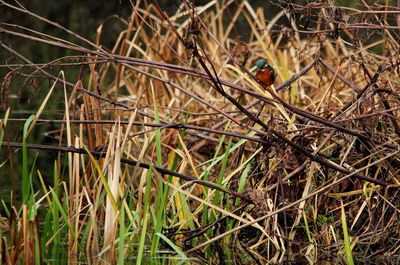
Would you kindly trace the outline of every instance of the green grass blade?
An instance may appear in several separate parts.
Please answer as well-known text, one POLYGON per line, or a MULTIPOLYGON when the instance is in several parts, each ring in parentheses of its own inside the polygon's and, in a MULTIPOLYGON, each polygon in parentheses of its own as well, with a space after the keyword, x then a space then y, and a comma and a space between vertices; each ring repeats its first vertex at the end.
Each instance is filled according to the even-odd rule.
POLYGON ((307 218, 305 213, 303 210, 303 218, 305 226, 307 236, 310 243, 313 243, 313 241, 310 229, 309 227, 307 218))
POLYGON ((125 208, 122 204, 120 211, 119 212, 119 229, 118 248, 118 264, 120 265, 124 264, 125 248, 125 244, 124 246, 126 236, 127 236, 126 232, 125 221, 125 208))
POLYGON ((144 207, 142 225, 142 229, 139 243, 139 247, 137 255, 137 260, 136 264, 142 264, 143 255, 144 253, 145 241, 147 234, 146 235, 147 230, 149 215, 150 201, 152 178, 152 167, 150 167, 147 174, 144 201, 144 207))
POLYGON ((76 234, 75 231, 71 225, 71 224, 69 221, 67 214, 64 209, 61 203, 56 195, 55 191, 52 188, 50 191, 52 195, 54 206, 52 207, 57 207, 55 210, 55 211, 60 213, 62 217, 64 222, 67 226, 71 232, 74 238, 76 238, 76 234))
POLYGON ((108 184, 108 182, 101 169, 100 166, 97 161, 93 156, 86 146, 84 146, 84 147, 97 171, 97 172, 99 175, 102 182, 107 193, 107 195, 110 200, 112 205, 115 212, 118 212, 118 207, 115 199, 112 193, 108 184))
POLYGON ((23 133, 22 148, 22 199, 22 204, 26 204, 28 202, 30 193, 31 183, 28 161, 28 149, 26 145, 27 136, 27 132, 32 121, 34 120, 35 116, 31 115, 26 121, 24 125, 23 133))
MULTIPOLYGON (((7 124, 8 117, 9 115, 10 109, 8 109, 5 114, 3 120, 3 126, 5 127, 7 124)), ((0 152, 1 150, 2 145, 1 145, 4 135, 3 127, 0 127, 0 152)))
POLYGON ((354 265, 354 262, 352 254, 351 244, 349 235, 348 230, 346 219, 346 215, 344 209, 343 202, 341 202, 341 215, 343 231, 345 246, 346 255, 347 259, 347 264, 352 265, 354 265))
MULTIPOLYGON (((241 175, 239 182, 238 193, 243 193, 244 191, 245 185, 247 181, 248 177, 247 179, 249 173, 252 166, 251 163, 247 163, 247 164, 241 175)), ((238 205, 241 199, 240 198, 236 198, 235 201, 235 205, 238 205)))
POLYGON ((164 235, 160 233, 157 233, 154 235, 158 236, 166 242, 180 257, 184 259, 188 259, 186 255, 181 251, 183 250, 180 250, 178 246, 177 246, 169 239, 164 235))

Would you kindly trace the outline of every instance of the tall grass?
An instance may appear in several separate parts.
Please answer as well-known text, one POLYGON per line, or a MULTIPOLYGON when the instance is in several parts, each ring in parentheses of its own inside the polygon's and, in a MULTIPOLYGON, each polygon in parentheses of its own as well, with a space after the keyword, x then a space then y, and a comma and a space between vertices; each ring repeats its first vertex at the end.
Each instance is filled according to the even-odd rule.
MULTIPOLYGON (((279 0, 281 11, 273 16, 245 1, 210 1, 207 5, 196 7, 184 0, 176 13, 168 17, 156 3, 137 2, 128 21, 118 18, 127 28, 116 38, 114 47, 104 47, 101 42, 106 24, 99 26, 94 42, 20 7, 0 0, 4 7, 64 31, 65 37, 59 38, 2 22, 0 33, 61 48, 80 57, 57 58, 52 62, 31 62, 16 48, 0 42, 2 49, 18 59, 17 67, 32 69, 54 82, 36 114, 25 119, 16 119, 12 107, 0 119, 1 168, 22 162, 21 188, 10 191, 11 201, 1 197, 1 262, 6 264, 101 263, 172 264, 195 263, 203 264, 232 263, 260 264, 294 261, 317 263, 323 259, 339 259, 348 264, 368 261, 380 255, 398 255, 399 221, 399 84, 398 25, 394 24, 396 14, 389 5, 363 6, 358 9, 342 7, 287 4, 279 0), (268 89, 262 88, 255 78, 254 62, 263 57, 277 70, 277 82, 268 89), (36 143, 30 133, 45 123, 53 123, 59 130, 51 135, 53 144, 36 143), (42 174, 48 170, 35 167, 40 156, 32 153, 35 148, 54 154, 47 166, 53 169, 53 176, 42 174), (46 107, 51 100, 63 101, 63 110, 49 119, 53 110, 46 107), (21 145, 8 124, 24 122, 21 145), (66 80, 63 73, 76 66, 81 74, 75 80, 66 80), (385 20, 378 25, 375 16, 385 15, 385 20), (66 41, 68 34, 74 41, 66 41)), ((14 87, 4 80, 2 91, 13 91, 14 87)))

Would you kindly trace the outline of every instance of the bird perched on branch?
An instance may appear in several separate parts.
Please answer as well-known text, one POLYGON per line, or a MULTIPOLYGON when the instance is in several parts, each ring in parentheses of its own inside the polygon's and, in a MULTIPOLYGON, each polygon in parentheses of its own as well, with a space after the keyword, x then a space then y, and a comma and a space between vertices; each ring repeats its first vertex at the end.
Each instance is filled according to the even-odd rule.
POLYGON ((268 64, 267 63, 264 59, 259 59, 256 64, 258 71, 256 74, 256 78, 258 82, 262 84, 265 88, 267 88, 274 83, 276 77, 276 73, 273 67, 268 64))

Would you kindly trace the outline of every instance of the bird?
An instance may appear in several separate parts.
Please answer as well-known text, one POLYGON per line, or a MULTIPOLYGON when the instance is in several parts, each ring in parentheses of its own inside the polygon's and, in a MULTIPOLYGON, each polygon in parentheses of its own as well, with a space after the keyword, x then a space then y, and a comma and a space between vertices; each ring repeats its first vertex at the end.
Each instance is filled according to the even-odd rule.
POLYGON ((259 83, 265 88, 267 88, 273 84, 275 80, 276 76, 276 73, 273 67, 268 64, 267 64, 266 60, 262 59, 259 59, 256 64, 256 66, 258 70, 256 74, 256 78, 259 83))

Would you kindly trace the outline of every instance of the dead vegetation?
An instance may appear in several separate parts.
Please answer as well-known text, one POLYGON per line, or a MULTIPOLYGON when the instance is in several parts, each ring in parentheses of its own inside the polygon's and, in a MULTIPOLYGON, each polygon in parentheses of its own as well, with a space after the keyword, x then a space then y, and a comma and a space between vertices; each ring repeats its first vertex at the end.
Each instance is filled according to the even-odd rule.
POLYGON ((246 1, 212 1, 203 7, 184 0, 175 15, 168 16, 157 3, 137 2, 129 20, 119 20, 127 26, 111 48, 102 45, 102 24, 94 42, 16 5, 0 1, 6 7, 58 28, 76 39, 76 43, 12 24, 0 23, 0 33, 73 51, 75 55, 55 59, 51 62, 32 62, 16 48, 0 41, 1 49, 16 60, 3 80, 1 95, 3 109, 8 110, 7 99, 12 90, 12 80, 23 68, 35 71, 29 78, 44 77, 52 82, 47 96, 34 117, 16 120, 11 107, 1 121, 2 153, 7 155, 5 166, 20 160, 23 165, 22 203, 3 205, 2 242, 3 260, 12 263, 22 259, 28 262, 49 257, 76 262, 89 255, 89 262, 120 262, 133 255, 139 264, 145 258, 159 256, 162 251, 198 262, 272 263, 303 259, 309 263, 337 257, 351 265, 354 258, 364 263, 384 257, 399 257, 399 163, 399 81, 399 9, 388 5, 370 5, 363 1, 355 8, 335 6, 331 1, 316 1, 301 5, 277 1, 281 11, 273 16, 246 1), (11 148, 42 149, 54 153, 54 186, 45 186, 40 168, 35 172, 11 148), (275 86, 265 90, 254 79, 254 62, 263 57, 278 72, 275 86), (54 124, 60 129, 52 135, 55 145, 43 145, 28 137, 35 128, 46 123, 54 124), (64 109, 59 117, 48 119, 46 106, 57 90, 62 90, 64 109), (16 142, 6 124, 25 121, 24 143, 16 142), (78 78, 66 80, 63 73, 74 67, 80 69, 78 78), (42 182, 42 190, 31 190, 29 182, 39 178, 42 182), (248 30, 241 36, 234 33, 239 26, 248 30), (40 205, 40 209, 28 217, 27 211, 40 205), (64 72, 55 72, 53 67, 59 67, 64 72), (23 247, 15 247, 22 239, 23 247))

